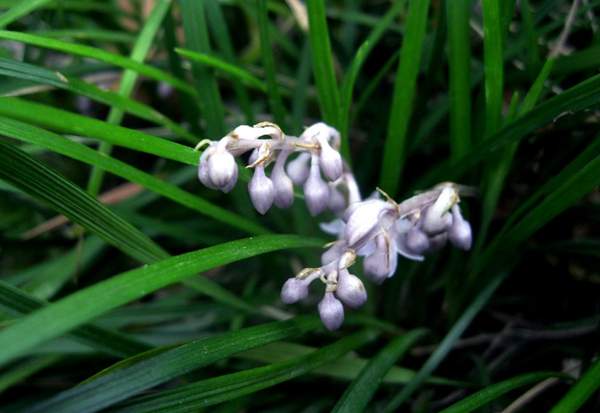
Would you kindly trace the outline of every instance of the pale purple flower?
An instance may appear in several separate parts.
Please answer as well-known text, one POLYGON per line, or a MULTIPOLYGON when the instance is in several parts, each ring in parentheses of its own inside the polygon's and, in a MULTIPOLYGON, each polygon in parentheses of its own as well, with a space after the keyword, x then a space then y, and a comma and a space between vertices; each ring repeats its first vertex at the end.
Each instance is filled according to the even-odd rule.
POLYGON ((285 162, 290 152, 282 151, 278 156, 272 171, 271 176, 275 192, 274 202, 277 207, 282 208, 288 208, 293 204, 294 196, 293 184, 291 180, 285 172, 284 167, 285 162))
POLYGON ((236 183, 238 174, 237 165, 234 157, 226 148, 224 144, 219 143, 215 148, 214 152, 208 156, 206 161, 208 166, 208 174, 213 185, 222 190, 231 189, 236 183))
POLYGON ((248 185, 249 193, 253 204, 256 210, 261 214, 265 214, 271 206, 274 200, 275 192, 273 182, 265 174, 263 165, 256 165, 253 176, 248 185))
POLYGON ((468 221, 463 218, 458 205, 454 205, 452 208, 452 213, 453 221, 448 232, 448 236, 451 243, 458 248, 465 250, 470 250, 472 243, 472 232, 471 227, 468 221))
POLYGON ((367 293, 363 284, 359 278, 354 275, 349 273, 346 269, 339 270, 338 283, 334 294, 346 305, 351 308, 357 308, 363 305, 367 299, 367 293))
POLYGON ((333 331, 339 329, 344 320, 344 309, 341 301, 336 298, 332 292, 326 292, 322 300, 319 302, 318 307, 320 318, 322 322, 328 330, 333 331))
POLYGON ((288 175, 292 181, 296 185, 303 185, 307 179, 309 175, 309 162, 312 156, 308 153, 304 152, 299 154, 296 158, 288 162, 286 170, 288 175))
POLYGON ((327 208, 329 196, 329 187, 325 181, 321 177, 318 162, 318 156, 313 154, 311 160, 311 164, 309 176, 304 185, 304 190, 305 200, 310 213, 314 216, 322 212, 327 208))

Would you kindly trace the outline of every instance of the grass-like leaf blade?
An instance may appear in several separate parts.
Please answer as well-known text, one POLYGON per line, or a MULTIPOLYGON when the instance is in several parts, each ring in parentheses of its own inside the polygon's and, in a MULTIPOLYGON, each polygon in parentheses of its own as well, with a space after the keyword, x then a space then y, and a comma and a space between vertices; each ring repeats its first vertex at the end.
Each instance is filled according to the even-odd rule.
POLYGON ((597 359, 591 366, 573 386, 561 400, 555 405, 551 411, 551 413, 569 413, 578 411, 581 406, 597 391, 600 386, 600 359, 597 359))
MULTIPOLYGON (((309 37, 312 55, 313 72, 318 91, 318 99, 324 121, 335 127, 339 127, 339 119, 340 97, 334 69, 333 56, 326 17, 325 0, 308 0, 306 3, 309 25, 309 37)), ((342 153, 345 158, 349 155, 348 136, 342 136, 342 153)))
POLYGON ((76 222, 91 230, 108 243, 115 246, 124 252, 137 259, 144 262, 151 261, 166 254, 162 249, 155 244, 145 235, 87 194, 74 184, 39 162, 13 145, 0 141, 0 178, 50 206, 76 222))
POLYGON ((153 356, 103 375, 61 393, 51 399, 32 408, 30 412, 60 411, 64 413, 71 412, 94 412, 132 396, 144 390, 244 350, 260 346, 275 341, 301 335, 318 327, 318 320, 311 318, 298 318, 286 321, 265 324, 190 342, 157 354, 153 356))
POLYGON ((373 357, 360 373, 358 377, 350 384, 335 406, 333 412, 340 413, 363 412, 380 385, 384 377, 394 365, 406 352, 413 344, 425 334, 425 330, 413 330, 390 341, 377 355, 373 357))
POLYGON ((167 391, 133 400, 121 408, 115 407, 115 411, 120 413, 131 412, 183 412, 212 405, 253 393, 310 372, 319 367, 336 360, 372 339, 375 335, 369 331, 363 331, 344 338, 335 343, 314 351, 306 355, 294 358, 288 361, 278 363, 204 380, 167 391))
POLYGON ((305 247, 320 245, 320 241, 292 235, 268 235, 234 241, 169 258, 117 275, 74 293, 22 319, 10 327, 0 332, 0 348, 4 349, 0 355, 0 364, 4 364, 38 344, 67 332, 76 327, 110 310, 144 296, 166 286, 183 280, 203 271, 254 256, 281 249, 305 247))
POLYGON ((544 372, 537 372, 533 373, 527 373, 490 385, 483 389, 471 395, 443 410, 439 413, 468 413, 480 408, 510 391, 524 386, 542 381, 549 378, 560 376, 558 373, 544 372))
POLYGON ((413 100, 416 90, 416 83, 421 61, 422 47, 426 31, 429 0, 410 0, 406 24, 406 28, 401 50, 399 66, 396 73, 392 103, 390 111, 386 140, 383 151, 383 160, 380 175, 379 186, 393 197, 398 188, 406 155, 406 142, 409 123, 412 114, 413 100))
MULTIPOLYGON (((131 356, 149 349, 147 345, 118 333, 118 332, 92 325, 86 325, 73 330, 70 334, 71 337, 99 351, 118 357, 126 357, 131 356)), ((34 297, 29 295, 23 291, 4 282, 0 281, 0 304, 16 314, 22 315, 26 315, 47 305, 47 303, 34 297)))
POLYGON ((52 0, 21 0, 13 6, 11 8, 0 15, 0 28, 3 28, 20 18, 30 13, 36 9, 48 4, 52 0))
POLYGON ((384 410, 387 413, 399 410, 398 409, 431 374, 444 359, 448 355, 454 344, 464 332, 474 318, 489 300, 506 275, 501 274, 490 281, 486 287, 482 289, 445 336, 436 349, 417 373, 415 377, 387 404, 384 410))
POLYGON ((192 87, 182 80, 156 67, 141 63, 129 58, 97 48, 42 36, 19 32, 0 30, 0 39, 11 40, 35 46, 63 52, 69 54, 90 58, 123 68, 133 70, 140 74, 159 81, 163 81, 184 92, 196 97, 196 92, 192 87))
POLYGON ((174 185, 161 180, 126 163, 99 153, 81 144, 72 141, 50 132, 12 119, 0 117, 0 133, 16 139, 35 144, 110 172, 139 184, 163 196, 194 210, 203 215, 210 217, 230 226, 252 234, 263 234, 269 232, 267 229, 247 218, 243 217, 217 206, 174 185))

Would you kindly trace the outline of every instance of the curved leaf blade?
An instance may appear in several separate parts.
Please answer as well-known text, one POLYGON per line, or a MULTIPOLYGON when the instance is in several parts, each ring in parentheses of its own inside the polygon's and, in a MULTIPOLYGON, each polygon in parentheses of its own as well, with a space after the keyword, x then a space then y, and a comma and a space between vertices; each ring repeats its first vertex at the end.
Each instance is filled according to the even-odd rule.
POLYGON ((398 337, 393 340, 374 357, 370 360, 369 364, 365 366, 356 379, 348 387, 333 409, 334 413, 363 412, 384 378, 397 361, 401 358, 412 345, 425 334, 425 330, 415 330, 398 337))
POLYGON ((64 413, 71 412, 94 412, 132 396, 144 390, 244 350, 260 346, 275 341, 299 335, 318 328, 318 320, 312 316, 280 322, 269 323, 190 342, 166 351, 98 377, 57 395, 53 398, 32 408, 31 412, 59 411, 64 413))
POLYGON ((502 396, 510 391, 520 387, 539 382, 549 378, 562 376, 561 374, 549 372, 537 372, 535 373, 528 373, 511 378, 498 383, 493 384, 471 395, 449 407, 439 412, 442 413, 466 413, 471 412, 502 396))
POLYGON ((169 258, 120 274, 74 293, 25 317, 10 327, 0 332, 0 365, 5 363, 24 353, 33 346, 60 335, 110 310, 144 296, 163 287, 183 280, 203 271, 262 254, 283 249, 316 246, 321 245, 321 241, 293 235, 266 235, 229 242, 169 258))

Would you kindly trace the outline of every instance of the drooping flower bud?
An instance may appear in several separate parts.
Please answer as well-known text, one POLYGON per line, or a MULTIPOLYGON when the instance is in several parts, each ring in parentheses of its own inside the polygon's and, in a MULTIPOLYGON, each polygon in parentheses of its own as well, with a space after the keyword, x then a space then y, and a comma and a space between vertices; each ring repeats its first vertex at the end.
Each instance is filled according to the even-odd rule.
POLYGON ((318 155, 313 155, 311 159, 311 164, 309 176, 304 185, 304 193, 307 206, 311 215, 315 216, 322 212, 327 208, 329 195, 329 187, 325 181, 321 177, 318 164, 318 155))
POLYGON ((255 208, 260 214, 264 215, 271 206, 274 200, 274 195, 275 193, 273 183, 265 174, 263 165, 256 165, 253 176, 248 185, 249 193, 253 204, 255 208))
POLYGON ((289 162, 288 162, 286 170, 288 175, 292 181, 296 185, 303 185, 307 179, 309 175, 309 164, 310 154, 304 152, 299 154, 296 158, 289 162))
POLYGON ((452 213, 453 221, 448 232, 448 237, 452 244, 458 248, 465 250, 470 250, 472 243, 472 232, 471 225, 463 217, 457 204, 452 207, 452 213))
POLYGON ((397 266, 397 252, 394 247, 393 243, 388 234, 384 232, 376 236, 375 241, 375 251, 370 255, 365 258, 363 262, 365 274, 374 282, 379 283, 383 282, 386 278, 390 277, 395 273, 397 266))
POLYGON ((288 208, 293 204, 294 196, 293 184, 290 178, 286 174, 284 168, 284 164, 290 152, 282 151, 278 156, 272 171, 271 176, 275 192, 274 202, 277 207, 282 208, 288 208))
POLYGON ((296 277, 292 277, 287 280, 284 284, 281 291, 281 299, 283 303, 288 304, 292 304, 304 299, 308 296, 310 280, 306 279, 300 279, 296 277))
POLYGON ((207 160, 209 177, 214 186, 222 190, 231 189, 237 180, 238 173, 237 169, 237 165, 233 156, 226 148, 226 139, 222 139, 217 145, 213 154, 209 156, 207 160))
POLYGON ((209 147, 204 150, 200 157, 198 171, 198 177, 202 184, 211 189, 218 189, 212 182, 209 175, 207 158, 214 152, 214 147, 209 147))
POLYGON ((436 234, 447 230, 452 221, 452 216, 448 212, 458 200, 458 195, 453 187, 445 187, 441 192, 435 202, 424 211, 422 219, 422 227, 425 232, 429 234, 436 234))
POLYGON ((429 239, 425 233, 417 227, 412 227, 406 234, 405 245, 409 252, 418 255, 422 255, 429 249, 430 245, 429 239))
POLYGON ((338 329, 342 324, 344 320, 344 311, 342 303, 336 298, 332 292, 326 292, 322 300, 319 302, 318 307, 320 318, 322 322, 328 330, 333 331, 338 329))
POLYGON ((351 308, 357 308, 363 305, 367 299, 367 293, 363 284, 359 278, 345 270, 339 270, 338 282, 335 294, 344 304, 351 308))
POLYGON ((320 164, 324 174, 330 181, 334 181, 341 177, 343 170, 343 162, 340 154, 330 146, 323 134, 321 134, 316 137, 321 147, 320 152, 320 164))

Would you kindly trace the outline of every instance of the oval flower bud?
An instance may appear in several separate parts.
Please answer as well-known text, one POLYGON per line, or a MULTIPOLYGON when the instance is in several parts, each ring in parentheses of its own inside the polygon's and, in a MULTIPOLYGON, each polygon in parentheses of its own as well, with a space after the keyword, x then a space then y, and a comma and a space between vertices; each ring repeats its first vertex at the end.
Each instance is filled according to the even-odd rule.
POLYGON ((329 196, 329 187, 325 181, 321 177, 318 164, 318 157, 314 154, 311 160, 311 166, 309 176, 304 185, 304 190, 305 200, 310 213, 313 216, 317 215, 322 212, 327 208, 329 196))
POLYGON ((342 303, 336 298, 332 292, 326 292, 323 298, 318 305, 318 309, 321 321, 328 330, 333 331, 338 329, 342 324, 344 320, 344 311, 342 303))
POLYGON ((458 196, 455 189, 451 187, 445 187, 432 205, 425 209, 422 219, 422 229, 429 234, 436 234, 444 231, 448 229, 452 222, 452 216, 448 212, 458 200, 458 196))
POLYGON ((343 170, 343 164, 341 156, 337 151, 333 149, 322 135, 320 135, 316 138, 319 142, 321 148, 320 153, 320 164, 324 174, 330 181, 334 181, 340 178, 342 174, 343 170))
POLYGON ((289 153, 289 152, 282 151, 278 156, 272 171, 271 176, 275 192, 274 202, 277 207, 282 208, 288 208, 293 204, 294 196, 292 180, 285 174, 284 165, 289 153))
POLYGON ((209 156, 211 156, 214 151, 214 147, 209 147, 204 150, 200 157, 198 171, 198 177, 202 184, 211 189, 218 189, 212 182, 210 178, 208 168, 208 164, 207 160, 209 156))
POLYGON ((307 179, 309 175, 309 167, 308 163, 310 158, 309 154, 305 152, 301 153, 294 159, 287 164, 287 174, 295 185, 303 185, 307 179))
POLYGON ((405 245, 409 252, 418 255, 422 255, 429 249, 430 245, 429 239, 425 233, 417 227, 414 227, 406 233, 405 245))
POLYGON ((274 200, 274 189, 273 182, 265 174, 263 165, 256 165, 253 176, 248 185, 248 188, 251 200, 255 208, 260 214, 264 215, 271 206, 274 200))
POLYGON ((288 304, 292 304, 304 299, 308 296, 310 280, 308 279, 300 279, 296 277, 292 277, 287 280, 284 284, 281 291, 281 299, 283 303, 288 304))
POLYGON ((458 205, 454 205, 452 208, 452 213, 453 221, 448 232, 448 237, 452 244, 458 248, 465 250, 470 250, 472 243, 472 230, 469 222, 465 220, 460 212, 458 205))
POLYGON ((208 166, 208 172, 212 183, 220 189, 232 188, 237 180, 237 165, 232 154, 226 150, 225 145, 220 142, 219 143, 214 153, 207 158, 208 166))
POLYGON ((367 299, 367 292, 362 282, 359 278, 345 270, 339 270, 338 282, 335 294, 344 304, 351 308, 357 308, 363 305, 367 299))

